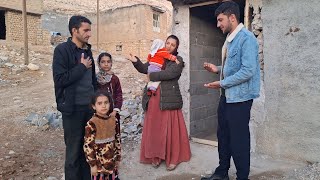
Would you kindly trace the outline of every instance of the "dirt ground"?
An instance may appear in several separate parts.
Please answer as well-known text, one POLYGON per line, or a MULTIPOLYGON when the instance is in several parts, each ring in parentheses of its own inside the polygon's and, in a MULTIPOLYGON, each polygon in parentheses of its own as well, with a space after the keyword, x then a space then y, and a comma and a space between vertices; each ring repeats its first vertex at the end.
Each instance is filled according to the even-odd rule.
MULTIPOLYGON (((64 150, 63 131, 60 129, 49 129, 33 126, 24 121, 27 116, 32 112, 36 113, 43 114, 49 111, 55 110, 55 102, 51 68, 52 58, 52 50, 47 52, 41 52, 41 58, 36 59, 39 62, 32 62, 40 66, 40 70, 36 71, 30 71, 28 70, 16 75, 12 74, 10 68, 0 68, 1 79, 0 90, 0 134, 3 138, 0 139, 0 179, 44 179, 50 176, 61 178, 63 173, 64 155, 64 150)), ((141 88, 136 84, 146 78, 133 70, 132 64, 120 58, 122 60, 114 63, 114 70, 120 69, 117 73, 122 81, 123 88, 128 89, 134 92, 125 95, 126 97, 135 95, 141 93, 141 88)), ((16 61, 11 63, 19 65, 24 61, 16 61)))
MULTIPOLYGON (((30 125, 23 120, 31 113, 44 113, 54 109, 55 105, 51 67, 52 57, 52 49, 46 52, 41 51, 41 55, 34 63, 40 66, 40 71, 25 71, 16 75, 10 74, 10 68, 0 68, 1 79, 0 88, 0 137, 0 175, 0 179, 25 180, 45 179, 48 177, 55 177, 60 180, 63 176, 64 152, 63 130, 59 129, 41 128, 30 125)), ((166 180, 173 180, 200 179, 201 175, 209 174, 218 163, 217 152, 217 148, 205 145, 195 143, 191 143, 192 153, 192 158, 190 162, 186 163, 181 163, 173 172, 168 172, 163 163, 157 170, 150 166, 139 163, 139 143, 132 141, 122 143, 123 157, 120 171, 122 180, 137 179, 141 179, 149 180, 153 179, 166 180)), ((252 175, 251 179, 282 179, 286 173, 305 165, 294 162, 282 161, 276 161, 253 154, 252 167, 251 165, 252 175)), ((131 96, 138 96, 141 92, 141 84, 145 80, 145 76, 137 73, 131 64, 122 58, 115 58, 113 69, 120 78, 124 91, 132 91, 124 95, 126 99, 131 96)), ((230 172, 232 177, 235 177, 235 169, 233 165, 230 172)))

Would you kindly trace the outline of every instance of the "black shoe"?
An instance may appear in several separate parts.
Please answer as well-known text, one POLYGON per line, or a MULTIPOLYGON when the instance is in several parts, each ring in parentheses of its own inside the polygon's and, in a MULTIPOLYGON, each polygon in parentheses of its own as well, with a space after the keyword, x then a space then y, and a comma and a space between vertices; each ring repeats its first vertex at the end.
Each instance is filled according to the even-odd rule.
POLYGON ((224 175, 213 174, 209 177, 202 177, 201 180, 229 180, 229 178, 228 174, 227 174, 223 176, 224 175))

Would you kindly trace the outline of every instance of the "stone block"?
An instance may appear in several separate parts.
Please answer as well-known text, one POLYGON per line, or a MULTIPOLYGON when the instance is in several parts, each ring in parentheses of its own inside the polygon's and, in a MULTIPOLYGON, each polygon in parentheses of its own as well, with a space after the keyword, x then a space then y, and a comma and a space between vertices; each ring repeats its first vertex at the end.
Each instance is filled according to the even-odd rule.
POLYGON ((208 88, 204 87, 204 83, 196 83, 194 84, 190 84, 190 94, 191 96, 194 95, 208 94, 208 88))
POLYGON ((191 136, 195 136, 200 133, 204 130, 205 125, 203 120, 198 120, 200 121, 194 121, 190 122, 190 134, 191 136))
POLYGON ((0 67, 5 67, 5 64, 10 62, 9 57, 4 56, 0 56, 0 67))
POLYGON ((39 114, 35 113, 32 113, 24 120, 31 123, 32 122, 40 118, 39 114))
POLYGON ((29 63, 27 67, 28 67, 29 70, 36 71, 40 69, 39 66, 31 63, 29 63))
POLYGON ((190 45, 193 46, 191 45, 196 45, 197 43, 197 38, 196 33, 190 33, 190 45))
POLYGON ((206 58, 213 58, 215 54, 215 50, 214 47, 210 46, 204 46, 203 49, 203 56, 206 58))
POLYGON ((21 74, 19 73, 24 72, 22 71, 24 70, 19 67, 15 67, 11 69, 12 74, 16 75, 17 74, 21 74))
POLYGON ((205 125, 203 131, 212 133, 216 134, 217 130, 218 124, 217 116, 211 116, 207 117, 207 118, 203 120, 203 124, 205 125))
MULTIPOLYGON (((220 95, 220 91, 221 90, 217 89, 208 88, 208 93, 213 95, 218 98, 216 99, 219 100, 220 95)), ((219 75, 215 76, 215 78, 211 81, 218 81, 219 79, 219 75)))
POLYGON ((201 107, 197 108, 191 109, 190 114, 190 119, 191 123, 193 121, 199 121, 203 119, 207 118, 207 108, 205 107, 201 107))
POLYGON ((196 57, 198 58, 202 58, 203 56, 203 50, 202 46, 194 45, 190 47, 190 56, 196 57))
POLYGON ((211 80, 211 74, 205 70, 198 70, 196 71, 190 71, 190 81, 191 85, 193 83, 203 83, 211 80))
POLYGON ((204 94, 206 95, 195 95, 191 96, 190 104, 191 109, 205 106, 210 106, 214 105, 215 101, 213 100, 215 99, 212 95, 208 94, 204 94))
POLYGON ((9 68, 13 68, 15 65, 11 63, 5 63, 4 66, 9 68))
POLYGON ((208 43, 205 42, 207 41, 206 38, 207 38, 206 34, 205 34, 198 32, 196 34, 197 43, 195 44, 204 46, 208 43))
POLYGON ((217 114, 218 107, 218 103, 215 104, 211 106, 206 106, 207 116, 216 116, 217 114))
POLYGON ((195 56, 190 56, 190 69, 191 71, 195 71, 200 70, 200 71, 204 70, 203 66, 204 62, 211 62, 212 58, 199 58, 195 56))

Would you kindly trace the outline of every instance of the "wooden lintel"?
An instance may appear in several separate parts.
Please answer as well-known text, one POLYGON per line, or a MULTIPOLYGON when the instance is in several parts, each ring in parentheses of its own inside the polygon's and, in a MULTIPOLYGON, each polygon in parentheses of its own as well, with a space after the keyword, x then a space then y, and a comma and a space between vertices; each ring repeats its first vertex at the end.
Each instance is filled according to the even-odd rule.
POLYGON ((196 138, 193 137, 192 136, 191 141, 202 144, 209 145, 217 147, 218 146, 218 142, 209 140, 196 138))
POLYGON ((211 1, 205 2, 194 4, 189 5, 189 9, 190 8, 196 7, 209 5, 218 3, 222 0, 215 0, 211 1))

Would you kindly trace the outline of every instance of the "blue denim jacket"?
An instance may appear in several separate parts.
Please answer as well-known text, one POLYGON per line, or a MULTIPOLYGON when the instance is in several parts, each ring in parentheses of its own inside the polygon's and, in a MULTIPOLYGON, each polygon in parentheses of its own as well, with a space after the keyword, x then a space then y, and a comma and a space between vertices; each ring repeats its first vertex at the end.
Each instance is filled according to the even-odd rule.
POLYGON ((231 42, 227 42, 227 54, 224 67, 223 72, 224 79, 220 81, 221 87, 225 89, 225 94, 227 103, 231 103, 242 102, 253 99, 259 97, 260 87, 260 65, 258 56, 258 52, 259 46, 257 41, 254 35, 249 31, 245 28, 242 28, 231 42))

